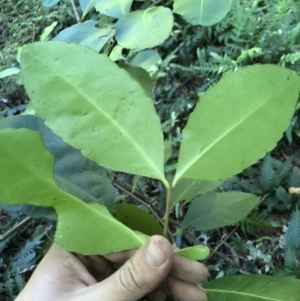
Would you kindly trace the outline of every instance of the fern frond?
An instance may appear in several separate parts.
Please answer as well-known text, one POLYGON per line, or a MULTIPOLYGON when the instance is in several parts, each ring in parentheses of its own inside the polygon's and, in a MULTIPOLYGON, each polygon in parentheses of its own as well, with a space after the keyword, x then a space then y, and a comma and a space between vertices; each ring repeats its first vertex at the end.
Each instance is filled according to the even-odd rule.
POLYGON ((286 240, 285 247, 287 248, 291 245, 292 245, 296 248, 300 248, 300 212, 298 208, 292 213, 292 214, 285 236, 285 242, 286 240))
POLYGON ((293 272, 296 268, 296 258, 297 258, 296 254, 296 250, 293 244, 290 243, 286 248, 285 250, 284 257, 284 264, 285 268, 289 274, 293 273, 293 272))
POLYGON ((10 236, 5 239, 6 240, 0 241, 0 255, 3 251, 8 245, 12 238, 12 236, 10 236))
POLYGON ((276 197, 280 200, 286 204, 291 204, 292 198, 291 194, 290 194, 281 186, 277 188, 275 192, 276 197))
POLYGON ((266 213, 260 213, 260 214, 255 211, 251 214, 251 215, 245 218, 241 223, 241 228, 244 233, 254 235, 259 233, 271 226, 271 222, 270 220, 266 218, 266 213))
POLYGON ((16 294, 18 294, 23 288, 23 278, 21 274, 19 274, 14 277, 14 282, 16 290, 16 294))
POLYGON ((13 261, 12 261, 10 266, 12 273, 18 273, 22 270, 28 268, 34 264, 35 264, 36 258, 36 254, 35 249, 38 248, 41 243, 41 240, 37 245, 36 242, 27 241, 23 248, 18 252, 15 255, 13 261))
POLYGON ((281 163, 281 166, 278 167, 274 174, 274 178, 272 182, 272 183, 274 186, 278 186, 282 181, 288 174, 292 166, 292 162, 294 158, 292 155, 290 158, 285 161, 286 162, 281 163))
POLYGON ((300 185, 300 171, 298 167, 296 165, 292 170, 289 178, 288 183, 290 187, 299 187, 300 185))
POLYGON ((264 159, 263 161, 261 170, 259 178, 259 182, 264 192, 268 191, 270 189, 274 175, 274 170, 273 165, 272 158, 269 153, 264 159))
POLYGON ((280 65, 285 66, 289 63, 290 64, 294 64, 298 61, 300 60, 300 51, 296 51, 298 52, 285 54, 280 57, 280 65))

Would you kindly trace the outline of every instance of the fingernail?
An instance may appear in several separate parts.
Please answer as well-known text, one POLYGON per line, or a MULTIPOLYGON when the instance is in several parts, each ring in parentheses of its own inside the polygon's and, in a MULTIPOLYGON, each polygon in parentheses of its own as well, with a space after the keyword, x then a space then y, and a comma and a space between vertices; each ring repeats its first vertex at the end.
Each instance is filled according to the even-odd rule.
POLYGON ((158 267, 162 265, 167 259, 167 258, 160 248, 158 244, 152 238, 149 243, 147 248, 146 255, 147 260, 149 264, 155 267, 158 267))

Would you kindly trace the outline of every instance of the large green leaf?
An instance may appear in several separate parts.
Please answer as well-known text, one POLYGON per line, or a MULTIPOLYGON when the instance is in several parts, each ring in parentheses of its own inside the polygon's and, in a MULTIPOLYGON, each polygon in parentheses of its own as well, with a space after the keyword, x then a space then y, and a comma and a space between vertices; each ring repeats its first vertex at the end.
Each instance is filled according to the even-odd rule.
POLYGON ((134 11, 120 18, 116 24, 116 37, 118 44, 125 48, 133 49, 136 48, 140 49, 151 48, 163 43, 169 36, 171 32, 173 25, 173 16, 171 10, 168 8, 159 6, 161 7, 152 7, 145 10, 134 11))
POLYGON ((180 14, 187 21, 194 25, 198 25, 209 26, 213 25, 221 21, 227 14, 230 10, 233 0, 174 0, 174 12, 180 14))
POLYGON ((181 179, 178 183, 173 190, 172 194, 171 207, 175 206, 176 203, 180 201, 184 201, 185 204, 189 202, 195 197, 199 195, 204 194, 215 189, 221 185, 222 181, 202 181, 191 179, 181 179))
MULTIPOLYGON (((46 127, 41 119, 35 116, 23 116, 19 115, 2 119, 0 122, 0 128, 25 128, 37 131, 41 134, 42 139, 48 150, 52 153, 55 158, 55 165, 54 170, 56 183, 60 188, 82 200, 89 203, 103 203, 110 211, 114 211, 115 188, 114 188, 106 174, 106 170, 93 161, 90 160, 83 156, 79 150, 77 150, 66 143, 59 137, 53 133, 50 129, 46 127)), ((21 211, 31 216, 36 216, 36 208, 32 208, 28 205, 22 205, 21 211)), ((49 208, 45 211, 45 209, 39 211, 47 217, 52 216, 51 210, 53 209, 49 208), (48 210, 49 214, 46 214, 48 210)))
POLYGON ((7 204, 19 204, 26 203, 37 206, 53 207, 58 215, 58 222, 55 237, 55 241, 70 251, 79 252, 83 254, 105 254, 126 249, 136 248, 141 246, 145 240, 145 237, 137 234, 116 220, 109 212, 104 205, 95 203, 88 204, 69 194, 57 187, 53 176, 54 162, 54 158, 45 147, 39 134, 33 131, 26 129, 2 129, 0 132, 0 156, 6 160, 0 160, 0 177, 1 181, 0 198, 7 204))
POLYGON ((89 47, 98 52, 100 51, 107 42, 114 34, 114 30, 111 28, 100 28, 94 27, 99 23, 96 21, 92 21, 90 20, 82 23, 78 23, 67 28, 61 31, 53 40, 69 42, 76 43, 89 47))
POLYGON ((133 0, 96 0, 96 4, 95 6, 96 10, 100 12, 102 14, 115 18, 119 18, 129 13, 133 0))
POLYGON ((163 235, 163 228, 156 219, 144 210, 137 207, 137 206, 130 204, 118 204, 116 207, 116 218, 121 222, 132 230, 141 232, 148 235, 163 235))
POLYGON ((173 184, 177 183, 180 178, 190 178, 202 180, 213 180, 224 179, 236 174, 255 162, 269 151, 273 149, 287 127, 294 112, 299 93, 299 77, 295 72, 275 65, 252 65, 227 74, 215 85, 206 92, 191 115, 183 132, 177 171, 173 184))
POLYGON ((244 218, 259 202, 260 198, 254 195, 247 193, 232 192, 224 193, 215 193, 211 192, 194 199, 189 208, 181 225, 181 229, 191 226, 199 230, 209 230, 233 224, 244 218))
POLYGON ((300 280, 289 277, 276 277, 261 275, 244 275, 242 276, 230 276, 207 282, 203 284, 204 289, 207 290, 209 297, 209 301, 299 301, 299 294, 300 280))
POLYGON ((33 107, 36 112, 54 132, 75 148, 80 149, 85 156, 103 166, 115 170, 160 179, 168 186, 163 170, 164 145, 160 122, 154 108, 152 100, 146 96, 140 85, 129 76, 127 72, 121 69, 105 55, 100 55, 85 46, 55 41, 49 42, 40 42, 29 45, 22 51, 21 70, 27 92, 31 99, 33 107))

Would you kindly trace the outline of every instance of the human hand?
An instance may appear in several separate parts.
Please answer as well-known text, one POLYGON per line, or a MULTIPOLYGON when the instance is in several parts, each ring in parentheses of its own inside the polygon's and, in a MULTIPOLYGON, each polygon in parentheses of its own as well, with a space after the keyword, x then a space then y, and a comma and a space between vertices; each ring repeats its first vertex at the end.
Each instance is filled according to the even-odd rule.
POLYGON ((207 294, 196 285, 200 283, 207 278, 208 270, 200 263, 173 254, 173 248, 167 240, 160 236, 152 236, 139 250, 131 250, 114 253, 103 256, 84 256, 68 252, 55 243, 38 266, 27 284, 15 301, 136 301, 146 295, 150 300, 161 301, 166 298, 166 289, 176 298, 181 301, 207 301, 207 294))

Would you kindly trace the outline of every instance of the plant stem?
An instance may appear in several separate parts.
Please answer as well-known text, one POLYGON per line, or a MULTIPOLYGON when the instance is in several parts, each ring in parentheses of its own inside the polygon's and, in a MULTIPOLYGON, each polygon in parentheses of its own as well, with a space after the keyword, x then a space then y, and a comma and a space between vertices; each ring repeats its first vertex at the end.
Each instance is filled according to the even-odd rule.
MULTIPOLYGON (((160 218, 160 214, 162 217, 162 214, 159 209, 151 204, 142 194, 137 191, 136 190, 133 194, 132 191, 131 193, 132 187, 128 187, 129 185, 118 180, 114 180, 112 183, 115 187, 121 190, 133 198, 140 203, 147 207, 151 212, 156 219, 162 226, 165 230, 165 223, 161 217, 160 218)), ((167 233, 169 238, 170 239, 172 244, 175 243, 173 236, 169 228, 167 233)))
POLYGON ((21 227, 31 220, 31 217, 26 217, 26 218, 14 227, 13 228, 9 230, 5 233, 1 235, 0 236, 0 242, 4 240, 14 233, 15 232, 21 227))
POLYGON ((74 1, 75 0, 70 0, 72 6, 76 19, 77 23, 81 23, 81 20, 75 4, 74 1))
POLYGON ((166 208, 165 216, 164 218, 165 222, 164 227, 164 235, 167 239, 169 228, 169 218, 171 206, 172 191, 172 187, 171 185, 168 189, 167 187, 167 191, 166 208))
POLYGON ((161 0, 159 0, 149 6, 148 8, 149 8, 153 7, 157 5, 161 2, 163 1, 161 0))
POLYGON ((204 263, 210 259, 218 250, 232 235, 237 229, 240 226, 236 225, 238 226, 235 226, 229 234, 227 234, 225 238, 220 242, 210 254, 203 262, 204 263))

